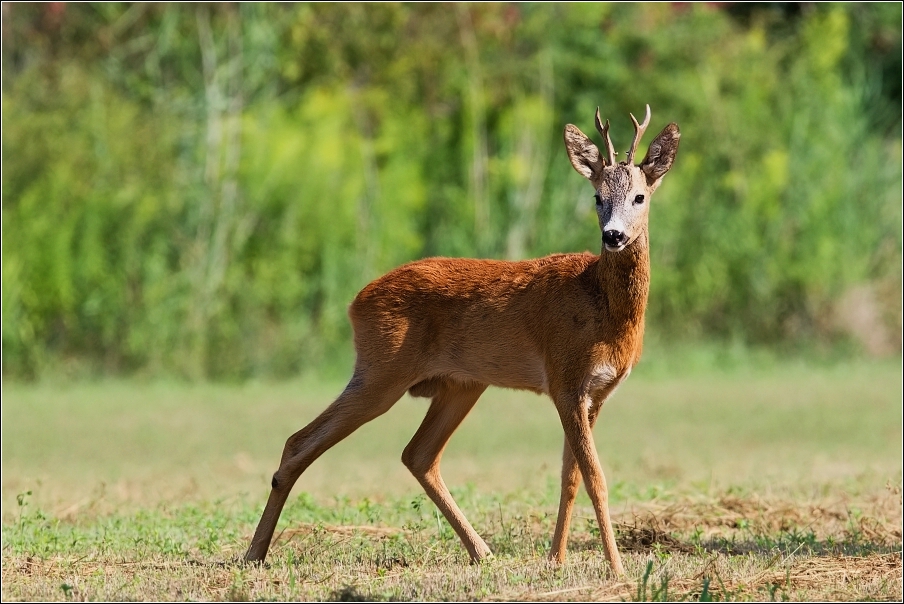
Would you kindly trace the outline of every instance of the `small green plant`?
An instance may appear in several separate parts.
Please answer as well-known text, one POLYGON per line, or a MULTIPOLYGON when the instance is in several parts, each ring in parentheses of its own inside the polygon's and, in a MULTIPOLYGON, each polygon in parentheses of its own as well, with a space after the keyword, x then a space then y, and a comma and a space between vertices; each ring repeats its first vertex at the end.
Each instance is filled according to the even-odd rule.
POLYGON ((648 561, 646 565, 644 573, 638 583, 635 600, 639 602, 648 600, 647 593, 649 580, 653 570, 654 561, 648 561))
POLYGON ((587 531, 593 538, 598 539, 600 538, 600 531, 596 521, 594 518, 585 518, 585 528, 587 531))
POLYGON ((28 500, 31 496, 33 491, 29 490, 16 495, 18 514, 19 520, 21 521, 26 512, 26 508, 28 505, 28 500))

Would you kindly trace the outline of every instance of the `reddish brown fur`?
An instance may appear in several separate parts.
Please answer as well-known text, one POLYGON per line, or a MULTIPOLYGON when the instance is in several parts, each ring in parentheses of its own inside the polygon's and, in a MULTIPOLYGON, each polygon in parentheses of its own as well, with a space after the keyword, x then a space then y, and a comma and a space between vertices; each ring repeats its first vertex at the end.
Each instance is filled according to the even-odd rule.
POLYGON ((355 343, 361 372, 382 365, 389 365, 399 381, 408 382, 413 395, 421 395, 424 382, 438 383, 443 381, 470 382, 549 393, 568 386, 585 375, 581 366, 597 358, 616 359, 615 365, 622 371, 633 364, 643 329, 643 312, 649 273, 645 265, 615 261, 629 258, 602 258, 589 254, 559 254, 540 259, 517 262, 463 259, 433 258, 404 265, 366 286, 352 304, 349 313, 355 333, 355 343), (635 298, 623 295, 608 297, 606 291, 636 292, 635 298), (618 287, 604 287, 618 281, 618 287), (573 358, 583 352, 585 359, 573 358))
POLYGON ((428 413, 401 458, 448 520, 475 562, 490 554, 490 550, 468 522, 452 498, 439 473, 440 460, 448 439, 489 385, 547 393, 557 407, 565 434, 560 507, 550 557, 558 562, 564 559, 570 517, 580 480, 583 475, 600 525, 605 553, 616 573, 623 572, 608 511, 607 491, 591 432, 602 404, 640 359, 649 282, 649 258, 646 208, 636 209, 624 200, 652 194, 674 158, 678 140, 677 127, 671 124, 656 138, 641 166, 606 165, 593 144, 573 125, 566 128, 566 147, 573 164, 607 198, 605 210, 598 207, 601 229, 615 212, 631 241, 618 252, 558 254, 539 259, 516 262, 488 260, 432 258, 403 265, 364 287, 348 310, 355 334, 357 358, 354 373, 344 392, 315 420, 288 439, 269 499, 245 560, 264 560, 279 514, 296 479, 318 456, 366 422, 384 413, 405 393, 432 398, 428 413))

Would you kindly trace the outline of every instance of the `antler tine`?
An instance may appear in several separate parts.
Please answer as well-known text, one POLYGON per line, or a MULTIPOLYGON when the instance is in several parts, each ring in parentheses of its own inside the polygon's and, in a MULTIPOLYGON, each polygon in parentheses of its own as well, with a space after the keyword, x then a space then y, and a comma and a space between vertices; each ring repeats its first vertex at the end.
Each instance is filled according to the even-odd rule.
POLYGON ((615 165, 616 161, 615 160, 616 152, 609 136, 609 121, 607 120, 604 127, 601 121, 600 111, 598 106, 595 117, 595 124, 597 129, 603 137, 607 148, 608 162, 609 165, 615 165))
POLYGON ((629 165, 633 164, 635 153, 639 142, 649 124, 651 116, 650 106, 647 103, 646 108, 646 115, 643 123, 639 125, 633 114, 629 114, 634 125, 635 131, 635 135, 629 152, 627 156, 627 164, 629 165))

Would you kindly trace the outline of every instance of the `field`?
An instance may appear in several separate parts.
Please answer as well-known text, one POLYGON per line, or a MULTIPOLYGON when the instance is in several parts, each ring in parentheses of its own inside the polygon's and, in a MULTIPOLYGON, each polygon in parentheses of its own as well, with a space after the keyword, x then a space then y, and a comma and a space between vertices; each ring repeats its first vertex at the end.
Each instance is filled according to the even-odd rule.
POLYGON ((562 435, 550 401, 528 393, 489 390, 453 438, 443 460, 444 477, 465 513, 496 553, 489 561, 472 567, 454 534, 398 459, 426 410, 425 400, 408 398, 324 455, 301 478, 283 515, 265 567, 236 564, 250 541, 286 436, 309 421, 343 386, 330 380, 214 385, 121 381, 3 385, 2 419, 2 600, 338 599, 467 600, 809 600, 900 599, 902 595, 902 374, 900 361, 782 365, 683 372, 639 368, 604 408, 594 435, 611 491, 611 506, 627 571, 624 581, 609 577, 586 493, 579 496, 566 564, 556 567, 545 560, 555 520, 562 435))

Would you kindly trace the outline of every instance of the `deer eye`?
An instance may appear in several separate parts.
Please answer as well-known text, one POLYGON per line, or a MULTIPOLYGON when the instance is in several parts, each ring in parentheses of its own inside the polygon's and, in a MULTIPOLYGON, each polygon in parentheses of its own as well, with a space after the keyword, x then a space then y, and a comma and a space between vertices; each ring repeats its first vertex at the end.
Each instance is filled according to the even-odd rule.
POLYGON ((642 194, 638 194, 635 198, 633 204, 638 205, 643 204, 645 200, 645 196, 642 194))
POLYGON ((594 195, 597 207, 602 205, 602 201, 600 196, 598 192, 594 195))

